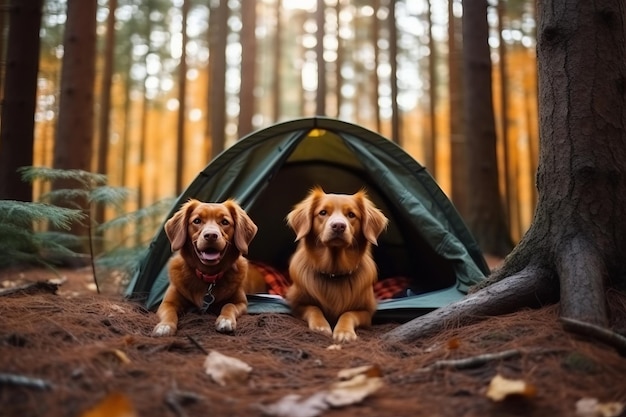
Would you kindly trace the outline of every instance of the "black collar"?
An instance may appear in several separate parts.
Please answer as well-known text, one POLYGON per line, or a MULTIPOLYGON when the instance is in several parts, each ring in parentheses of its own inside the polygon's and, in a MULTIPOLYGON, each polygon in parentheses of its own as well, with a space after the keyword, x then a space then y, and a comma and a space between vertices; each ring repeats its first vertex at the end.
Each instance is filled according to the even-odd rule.
POLYGON ((354 271, 351 271, 334 273, 322 271, 316 271, 316 274, 326 279, 341 279, 346 278, 352 275, 354 271))

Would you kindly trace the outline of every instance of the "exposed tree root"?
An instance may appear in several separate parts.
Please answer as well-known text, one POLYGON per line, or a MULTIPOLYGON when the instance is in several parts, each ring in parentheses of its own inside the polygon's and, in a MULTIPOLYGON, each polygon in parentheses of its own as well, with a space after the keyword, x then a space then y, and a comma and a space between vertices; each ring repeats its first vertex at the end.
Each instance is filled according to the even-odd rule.
POLYGON ((599 340, 617 349, 621 356, 626 356, 626 337, 612 331, 606 328, 601 327, 585 322, 573 319, 563 317, 560 319, 563 324, 564 329, 573 333, 574 333, 599 340))
POLYGON ((550 279, 552 275, 545 269, 527 267, 521 271, 474 293, 459 301, 412 320, 388 332, 385 337, 395 342, 414 342, 421 338, 443 330, 448 327, 469 324, 489 316, 499 315, 511 313, 525 307, 530 307, 553 303, 558 300, 558 286, 550 279))

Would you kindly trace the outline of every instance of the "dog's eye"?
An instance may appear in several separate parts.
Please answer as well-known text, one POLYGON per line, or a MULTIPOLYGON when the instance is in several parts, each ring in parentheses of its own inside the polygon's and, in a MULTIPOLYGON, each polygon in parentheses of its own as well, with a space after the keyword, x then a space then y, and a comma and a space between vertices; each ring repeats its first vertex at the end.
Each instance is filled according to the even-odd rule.
POLYGON ((325 210, 321 210, 319 213, 320 216, 325 216, 327 213, 327 211, 325 210))
POLYGON ((227 226, 231 223, 226 219, 223 219, 222 218, 221 223, 223 226, 227 226))
POLYGON ((356 216, 357 215, 353 212, 351 211, 349 212, 348 213, 348 218, 355 218, 356 216))
POLYGON ((192 223, 195 224, 199 224, 201 223, 201 219, 200 218, 197 218, 193 219, 192 223))

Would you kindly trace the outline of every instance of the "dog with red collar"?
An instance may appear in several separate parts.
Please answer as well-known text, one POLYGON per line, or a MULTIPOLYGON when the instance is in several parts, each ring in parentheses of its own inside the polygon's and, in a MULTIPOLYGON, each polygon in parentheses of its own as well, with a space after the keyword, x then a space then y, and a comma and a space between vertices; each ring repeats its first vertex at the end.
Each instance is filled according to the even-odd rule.
POLYGON ((218 332, 227 333, 235 331, 237 319, 247 311, 247 300, 244 288, 248 270, 247 254, 249 245, 259 229, 236 201, 230 199, 220 203, 205 203, 195 199, 190 199, 165 223, 165 231, 171 244, 172 253, 178 251, 169 264, 169 285, 157 312, 159 322, 152 331, 153 336, 170 336, 176 334, 179 314, 195 308, 202 313, 213 313, 218 315, 214 326, 218 332))

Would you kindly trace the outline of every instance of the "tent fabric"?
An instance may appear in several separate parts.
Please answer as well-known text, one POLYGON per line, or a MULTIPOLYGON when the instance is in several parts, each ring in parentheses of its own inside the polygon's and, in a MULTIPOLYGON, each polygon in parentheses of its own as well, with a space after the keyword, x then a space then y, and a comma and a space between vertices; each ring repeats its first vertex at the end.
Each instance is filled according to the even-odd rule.
MULTIPOLYGON (((330 118, 312 117, 279 123, 246 136, 214 158, 179 197, 166 218, 171 217, 189 197, 209 202, 220 202, 230 198, 236 199, 260 228, 249 249, 248 258, 285 270, 290 256, 295 249, 294 234, 286 225, 285 217, 294 205, 304 197, 313 186, 320 185, 326 192, 351 193, 363 189, 390 220, 389 227, 379 239, 374 255, 379 268, 379 279, 396 276, 407 276, 413 284, 405 297, 379 302, 377 318, 407 319, 440 307, 463 297, 470 286, 482 280, 489 272, 479 247, 453 205, 424 167, 397 145, 378 134, 357 125, 330 118)), ((140 300, 151 309, 159 304, 168 284, 167 263, 171 255, 170 245, 162 226, 127 289, 127 296, 140 300)), ((289 312, 287 305, 281 297, 258 294, 249 296, 249 312, 289 312)))

